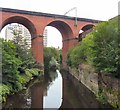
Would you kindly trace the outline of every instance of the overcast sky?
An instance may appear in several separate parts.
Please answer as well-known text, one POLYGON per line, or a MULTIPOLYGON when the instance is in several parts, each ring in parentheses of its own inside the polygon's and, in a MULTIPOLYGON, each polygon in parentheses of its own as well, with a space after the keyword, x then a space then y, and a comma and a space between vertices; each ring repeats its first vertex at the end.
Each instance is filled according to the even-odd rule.
MULTIPOLYGON (((65 13, 74 7, 77 7, 77 16, 81 18, 87 18, 101 20, 107 20, 114 17, 118 15, 118 4, 119 0, 0 0, 0 7, 10 8, 17 9, 33 11, 48 13, 64 15, 65 13)), ((75 16, 75 10, 71 11, 66 15, 71 16, 75 16)), ((56 32, 58 35, 59 37, 60 33, 58 32, 56 32)), ((49 30, 48 33, 50 33, 49 30)))
MULTIPOLYGON (((0 7, 12 8, 26 10, 42 12, 48 13, 59 14, 63 15, 69 10, 74 7, 77 7, 77 15, 80 17, 84 18, 88 18, 102 20, 107 20, 117 15, 118 13, 118 4, 119 0, 0 0, 0 7)), ((74 11, 72 12, 71 10, 71 12, 74 17, 75 13, 74 11)), ((70 14, 69 12, 68 16, 70 14)))

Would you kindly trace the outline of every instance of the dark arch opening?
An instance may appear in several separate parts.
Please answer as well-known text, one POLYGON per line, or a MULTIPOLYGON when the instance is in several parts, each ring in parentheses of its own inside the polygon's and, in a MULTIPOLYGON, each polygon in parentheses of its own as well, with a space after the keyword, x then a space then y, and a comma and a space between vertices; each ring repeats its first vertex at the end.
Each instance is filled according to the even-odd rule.
POLYGON ((93 28, 94 25, 92 24, 87 24, 89 25, 85 25, 81 30, 86 31, 92 28, 93 28))
POLYGON ((82 39, 86 37, 86 35, 92 31, 94 26, 93 24, 89 24, 84 26, 83 26, 79 33, 79 38, 78 36, 79 39, 78 40, 79 42, 83 40, 82 39))

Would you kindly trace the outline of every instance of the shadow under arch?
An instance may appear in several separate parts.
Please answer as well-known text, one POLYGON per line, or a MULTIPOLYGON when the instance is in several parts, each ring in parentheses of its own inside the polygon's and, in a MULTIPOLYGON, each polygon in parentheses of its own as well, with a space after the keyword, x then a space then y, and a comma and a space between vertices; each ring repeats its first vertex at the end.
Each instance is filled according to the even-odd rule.
POLYGON ((93 27, 96 25, 92 24, 87 24, 83 26, 80 30, 80 31, 78 39, 79 42, 83 40, 82 39, 86 37, 86 35, 90 33, 93 29, 93 27))
POLYGON ((86 31, 94 27, 96 25, 92 24, 88 24, 84 26, 81 28, 81 30, 86 31))
POLYGON ((21 24, 26 27, 29 31, 31 35, 31 39, 35 38, 36 36, 36 30, 34 25, 31 21, 24 17, 18 16, 15 16, 11 17, 5 20, 2 24, 2 26, 0 30, 1 32, 2 28, 3 28, 7 25, 11 23, 17 23, 21 24))

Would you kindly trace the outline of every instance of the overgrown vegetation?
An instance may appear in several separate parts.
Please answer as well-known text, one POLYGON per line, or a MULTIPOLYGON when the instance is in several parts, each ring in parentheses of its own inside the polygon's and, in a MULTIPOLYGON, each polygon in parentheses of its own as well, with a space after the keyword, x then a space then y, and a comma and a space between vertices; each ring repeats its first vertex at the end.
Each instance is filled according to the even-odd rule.
POLYGON ((7 41, 3 39, 0 39, 1 44, 2 48, 2 83, 0 83, 0 102, 4 102, 6 101, 6 97, 10 94, 14 94, 16 92, 21 91, 19 90, 25 89, 26 84, 32 79, 32 77, 41 75, 42 73, 41 69, 40 71, 40 66, 36 63, 34 59, 30 48, 28 48, 28 44, 27 43, 23 38, 20 33, 12 31, 14 32, 14 40, 12 41, 7 41))
POLYGON ((47 70, 48 70, 53 67, 56 68, 60 67, 59 66, 60 60, 60 51, 58 49, 51 47, 44 47, 44 69, 47 70))
POLYGON ((103 89, 101 89, 97 92, 99 93, 96 95, 98 100, 102 103, 105 104, 107 103, 107 99, 108 100, 106 95, 103 89))
POLYGON ((110 74, 116 77, 120 77, 120 26, 118 20, 119 22, 120 17, 117 17, 113 19, 106 22, 103 22, 97 25, 91 33, 86 36, 86 38, 85 38, 74 48, 70 49, 67 55, 67 64, 72 67, 75 68, 77 68, 79 64, 85 63, 86 64, 92 65, 95 69, 98 72, 106 74, 110 74))

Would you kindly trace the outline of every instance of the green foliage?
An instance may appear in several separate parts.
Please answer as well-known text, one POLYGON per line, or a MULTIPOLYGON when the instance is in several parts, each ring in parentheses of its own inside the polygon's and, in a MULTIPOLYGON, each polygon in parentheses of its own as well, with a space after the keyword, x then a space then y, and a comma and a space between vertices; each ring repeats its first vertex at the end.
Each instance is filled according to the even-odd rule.
POLYGON ((11 87, 8 86, 3 84, 0 84, 0 102, 1 104, 3 100, 5 103, 7 95, 10 94, 11 87))
POLYGON ((118 25, 118 18, 111 20, 107 22, 104 22, 98 25, 92 33, 94 45, 91 48, 93 53, 91 53, 92 55, 92 64, 96 69, 99 72, 104 73, 108 73, 113 75, 117 77, 120 77, 120 45, 119 40, 120 42, 120 35, 119 37, 120 31, 117 29, 119 28, 118 25))
POLYGON ((89 48, 93 43, 91 39, 91 37, 87 37, 87 39, 85 39, 79 44, 74 48, 71 48, 68 53, 67 56, 67 62, 66 63, 70 66, 76 68, 77 68, 79 64, 86 63, 88 63, 87 60, 89 57, 90 59, 89 52, 90 51, 92 50, 89 48), (87 43, 90 42, 92 43, 87 43))
POLYGON ((17 30, 13 30, 14 37, 13 41, 15 45, 16 43, 16 50, 17 56, 22 60, 21 69, 20 67, 21 71, 25 71, 26 68, 31 68, 35 66, 36 64, 35 63, 35 59, 33 57, 32 52, 28 43, 27 43, 25 38, 21 35, 22 33, 21 32, 17 30))
POLYGON ((26 83, 29 82, 30 78, 31 79, 32 75, 30 73, 31 76, 25 75, 20 75, 18 76, 18 80, 21 84, 25 86, 26 83))
POLYGON ((50 68, 50 61, 53 60, 57 60, 55 61, 60 62, 60 53, 58 49, 51 47, 44 47, 44 64, 45 70, 50 68))
POLYGON ((79 47, 80 46, 76 46, 76 48, 74 48, 70 49, 67 55, 67 61, 66 62, 69 66, 74 67, 78 67, 78 66, 80 62, 81 61, 77 61, 81 59, 77 58, 79 57, 78 52, 79 50, 80 52, 79 47))
POLYGON ((92 55, 93 51, 92 48, 94 44, 93 40, 93 36, 91 35, 89 35, 89 36, 83 39, 82 42, 79 43, 76 47, 72 48, 68 51, 67 58, 67 64, 72 67, 77 68, 79 64, 86 63, 84 64, 91 62, 92 55))
POLYGON ((15 44, 10 41, 8 41, 8 42, 2 39, 1 38, 0 40, 2 40, 2 82, 5 84, 9 83, 14 84, 15 84, 15 82, 17 79, 17 75, 19 74, 18 67, 21 65, 22 61, 18 58, 16 58, 16 48, 15 44))
POLYGON ((38 76, 43 72, 41 71, 40 73, 40 70, 36 68, 31 68, 33 69, 26 69, 26 75, 29 76, 31 76, 28 74, 31 74, 33 76, 38 76))
POLYGON ((59 59, 58 63, 61 64, 62 64, 62 49, 60 49, 59 52, 59 59))
POLYGON ((25 40, 21 35, 22 34, 16 31, 14 32, 14 36, 15 36, 13 41, 7 41, 3 39, 0 39, 1 44, 2 48, 2 84, 0 86, 0 96, 2 96, 0 100, 0 102, 2 102, 6 101, 6 98, 8 94, 12 94, 21 90, 25 88, 26 84, 35 76, 39 76, 42 72, 41 70, 37 69, 37 67, 40 67, 35 61, 32 55, 31 49, 29 48, 25 40))
POLYGON ((97 95, 96 95, 98 100, 102 103, 105 104, 107 103, 107 97, 105 93, 102 89, 100 89, 97 95))
MULTIPOLYGON (((6 85, 5 87, 8 86, 10 86, 11 87, 10 92, 13 91, 11 92, 15 91, 20 90, 22 85, 19 84, 18 79, 19 73, 18 69, 22 63, 21 59, 16 57, 16 45, 11 41, 6 41, 2 39, 0 39, 2 42, 2 83, 6 85)), ((4 88, 4 86, 2 87, 4 88)), ((4 99, 3 101, 5 101, 4 99)))
POLYGON ((85 38, 74 48, 70 49, 67 55, 67 63, 69 66, 77 68, 79 64, 84 63, 88 63, 86 64, 92 65, 94 66, 97 72, 105 73, 110 74, 114 75, 112 76, 120 77, 120 25, 118 25, 118 17, 116 18, 111 20, 107 22, 103 22, 99 24, 94 28, 93 32, 92 32, 85 37, 87 38, 85 38))

